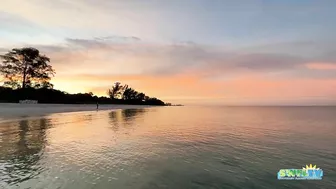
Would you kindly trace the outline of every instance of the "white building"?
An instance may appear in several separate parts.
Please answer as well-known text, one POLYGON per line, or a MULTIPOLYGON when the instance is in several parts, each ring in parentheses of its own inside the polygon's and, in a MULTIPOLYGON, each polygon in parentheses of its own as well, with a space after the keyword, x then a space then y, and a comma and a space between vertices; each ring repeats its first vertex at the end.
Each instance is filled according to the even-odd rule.
POLYGON ((36 100, 20 100, 19 103, 22 104, 38 104, 38 101, 36 100))

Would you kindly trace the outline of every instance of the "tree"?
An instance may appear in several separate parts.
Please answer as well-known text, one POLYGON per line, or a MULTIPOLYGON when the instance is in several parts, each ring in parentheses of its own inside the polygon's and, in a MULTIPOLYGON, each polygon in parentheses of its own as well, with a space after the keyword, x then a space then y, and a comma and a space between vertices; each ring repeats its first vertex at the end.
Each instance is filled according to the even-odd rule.
POLYGON ((27 86, 32 87, 46 87, 48 88, 53 86, 49 82, 52 76, 54 76, 55 72, 52 67, 52 66, 47 64, 51 61, 47 56, 40 54, 38 49, 30 47, 26 48, 21 48, 19 49, 15 48, 3 55, 0 55, 0 57, 3 61, 0 64, 0 74, 4 76, 5 81, 4 84, 13 88, 26 88, 27 86))
POLYGON ((132 88, 127 88, 123 93, 122 98, 125 100, 132 100, 136 99, 136 97, 138 93, 137 91, 136 91, 132 88))
POLYGON ((53 89, 53 84, 49 83, 51 82, 43 81, 42 83, 38 83, 32 86, 30 85, 32 87, 38 89, 44 88, 45 89, 53 89))
POLYGON ((162 105, 166 104, 162 101, 154 97, 155 98, 150 98, 144 102, 148 103, 146 104, 157 105, 162 105))
POLYGON ((151 98, 149 96, 145 96, 144 99, 146 101, 147 101, 151 98))
POLYGON ((144 101, 146 95, 143 93, 139 93, 136 95, 136 99, 140 101, 144 101))
POLYGON ((116 82, 116 84, 115 82, 111 89, 109 89, 107 93, 108 95, 111 99, 116 99, 121 97, 124 92, 128 87, 128 85, 123 86, 120 82, 116 82))

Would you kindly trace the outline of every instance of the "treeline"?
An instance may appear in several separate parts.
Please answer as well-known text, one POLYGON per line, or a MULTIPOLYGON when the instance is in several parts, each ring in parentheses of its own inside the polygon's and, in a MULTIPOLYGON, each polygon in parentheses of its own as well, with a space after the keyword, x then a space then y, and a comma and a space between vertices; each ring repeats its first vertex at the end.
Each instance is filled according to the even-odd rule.
POLYGON ((123 85, 119 82, 117 82, 112 86, 113 87, 106 92, 112 101, 118 100, 116 101, 123 102, 133 104, 141 104, 160 105, 164 105, 166 104, 162 101, 156 98, 147 96, 145 93, 136 91, 136 90, 132 88, 127 85, 123 85))
POLYGON ((125 104, 148 105, 165 105, 165 103, 159 99, 150 97, 129 87, 118 82, 113 85, 111 89, 108 90, 108 97, 98 97, 90 93, 85 93, 71 94, 58 90, 53 89, 53 86, 50 82, 52 76, 53 78, 56 72, 49 63, 50 62, 50 58, 44 55, 42 55, 38 49, 30 47, 26 47, 24 48, 14 48, 4 55, 0 55, 0 76, 2 76, 4 80, 4 86, 0 87, 0 102, 7 102, 16 103, 22 100, 36 100, 40 103, 76 104, 89 104, 93 103, 108 104, 125 104))
POLYGON ((25 100, 27 99, 32 100, 36 100, 40 103, 61 104, 94 104, 98 102, 100 104, 121 104, 144 105, 165 105, 164 102, 156 98, 144 97, 146 98, 133 98, 133 95, 131 98, 123 99, 103 97, 99 97, 90 93, 84 93, 70 94, 59 90, 47 88, 29 88, 31 87, 14 89, 7 87, 0 87, 0 102, 7 103, 17 103, 21 100, 25 100))

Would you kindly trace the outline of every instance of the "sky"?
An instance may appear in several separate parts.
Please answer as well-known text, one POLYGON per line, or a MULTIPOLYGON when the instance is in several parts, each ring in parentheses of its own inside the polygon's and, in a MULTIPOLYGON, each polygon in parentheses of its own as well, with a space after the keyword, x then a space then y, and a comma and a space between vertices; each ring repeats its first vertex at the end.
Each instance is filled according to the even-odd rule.
POLYGON ((167 102, 189 104, 258 105, 336 105, 336 13, 334 9, 336 1, 332 0, 181 0, 52 0, 1 0, 0 13, 0 53, 4 53, 13 48, 25 47, 29 46, 37 48, 51 59, 50 63, 57 72, 52 82, 55 88, 71 93, 90 92, 99 95, 106 95, 106 91, 117 81, 129 85, 139 91, 145 92, 149 96, 155 96, 167 102))

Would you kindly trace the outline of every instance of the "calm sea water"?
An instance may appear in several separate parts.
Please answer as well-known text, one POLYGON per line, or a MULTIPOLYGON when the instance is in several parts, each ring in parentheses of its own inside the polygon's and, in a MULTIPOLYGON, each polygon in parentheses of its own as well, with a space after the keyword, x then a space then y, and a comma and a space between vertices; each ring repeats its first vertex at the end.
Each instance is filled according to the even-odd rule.
POLYGON ((27 118, 0 124, 0 188, 30 188, 34 189, 61 188, 71 189, 75 188, 86 189, 92 188, 139 189, 165 188, 174 189, 203 188, 266 189, 277 188, 308 188, 331 189, 336 188, 336 107, 155 107, 154 108, 126 110, 55 114, 39 118, 27 118), (323 180, 315 181, 277 181, 277 172, 282 168, 300 168, 311 163, 324 170, 323 180))

